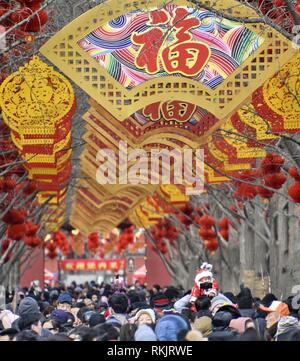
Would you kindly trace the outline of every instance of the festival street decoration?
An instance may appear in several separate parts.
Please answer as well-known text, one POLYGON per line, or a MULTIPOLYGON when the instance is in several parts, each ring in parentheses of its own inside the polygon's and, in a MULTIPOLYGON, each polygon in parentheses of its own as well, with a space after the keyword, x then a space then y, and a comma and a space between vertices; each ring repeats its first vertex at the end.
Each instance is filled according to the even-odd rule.
MULTIPOLYGON (((253 22, 245 24, 239 18, 257 18, 255 11, 236 1, 208 1, 207 5, 236 17, 236 21, 220 18, 215 14, 188 1, 179 0, 170 4, 152 0, 145 7, 142 1, 121 3, 111 0, 108 6, 98 5, 69 24, 42 47, 40 52, 90 95, 90 108, 83 118, 86 122, 85 147, 81 157, 81 167, 82 179, 78 181, 73 200, 71 223, 86 234, 99 229, 108 232, 129 217, 139 228, 153 224, 170 212, 169 206, 179 207, 167 198, 168 206, 162 206, 154 196, 159 193, 164 200, 161 184, 118 184, 119 176, 115 184, 98 184, 96 175, 100 164, 97 159, 97 153, 105 148, 117 153, 121 142, 126 142, 129 151, 141 149, 148 154, 154 147, 163 150, 204 149, 205 183, 217 183, 228 181, 228 176, 238 176, 239 172, 252 169, 257 159, 267 156, 262 144, 274 144, 281 133, 292 133, 298 130, 297 117, 299 107, 285 89, 295 90, 298 75, 299 57, 291 42, 271 26, 253 22), (283 86, 284 80, 288 81, 288 86, 283 86)), ((185 197, 187 183, 172 186, 187 203, 189 196, 185 197)), ((117 161, 116 171, 119 175, 120 165, 117 161)), ((163 163, 161 173, 167 165, 163 163)))
POLYGON ((45 222, 50 224, 53 229, 63 222, 64 215, 63 208, 56 208, 62 205, 66 196, 72 167, 70 159, 71 153, 71 122, 75 109, 75 99, 74 92, 69 82, 60 74, 44 63, 38 57, 34 57, 29 62, 5 79, 0 88, 0 103, 4 120, 11 132, 11 138, 22 158, 26 161, 24 165, 29 174, 29 179, 35 181, 39 192, 37 197, 40 205, 47 201, 53 212, 49 214, 50 220, 46 220, 49 215, 45 215, 45 222))

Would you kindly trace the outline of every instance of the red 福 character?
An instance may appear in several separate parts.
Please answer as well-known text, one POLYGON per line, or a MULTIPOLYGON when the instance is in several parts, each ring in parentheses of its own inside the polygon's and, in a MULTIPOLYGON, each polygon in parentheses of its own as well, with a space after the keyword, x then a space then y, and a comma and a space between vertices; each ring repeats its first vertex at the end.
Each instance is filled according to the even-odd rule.
POLYGON ((182 123, 189 121, 194 113, 196 109, 196 106, 192 104, 179 101, 170 101, 162 104, 161 109, 162 114, 163 118, 164 119, 168 121, 174 121, 182 123))
POLYGON ((185 8, 177 8, 175 11, 175 16, 172 21, 172 25, 175 30, 175 35, 176 39, 175 42, 164 49, 161 54, 163 66, 166 72, 170 74, 177 73, 188 76, 197 76, 203 69, 209 60, 211 52, 209 48, 206 44, 192 41, 192 35, 188 32, 192 29, 200 26, 200 20, 194 17, 187 17, 189 13, 185 8))

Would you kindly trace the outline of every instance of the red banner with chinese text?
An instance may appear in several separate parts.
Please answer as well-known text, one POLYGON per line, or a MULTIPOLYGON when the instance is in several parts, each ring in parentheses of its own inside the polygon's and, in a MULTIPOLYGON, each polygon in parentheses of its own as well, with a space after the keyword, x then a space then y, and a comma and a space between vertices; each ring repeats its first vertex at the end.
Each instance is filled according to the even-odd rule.
POLYGON ((95 271, 118 271, 121 269, 125 269, 126 265, 126 259, 67 259, 60 262, 60 266, 61 270, 68 271, 84 271, 88 272, 95 271))

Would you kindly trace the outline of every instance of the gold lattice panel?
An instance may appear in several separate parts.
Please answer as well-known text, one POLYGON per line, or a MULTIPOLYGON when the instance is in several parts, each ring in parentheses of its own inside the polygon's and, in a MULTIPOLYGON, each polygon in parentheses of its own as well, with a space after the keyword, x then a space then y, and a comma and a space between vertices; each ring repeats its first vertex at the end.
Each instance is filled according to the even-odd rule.
MULTIPOLYGON (((110 0, 92 9, 76 19, 65 27, 53 37, 39 50, 45 56, 115 117, 121 122, 135 112, 156 101, 166 101, 172 99, 180 99, 201 106, 221 120, 227 118, 243 104, 252 93, 256 89, 277 72, 282 65, 289 61, 296 51, 292 46, 291 42, 274 29, 264 24, 258 23, 248 24, 244 26, 262 37, 265 41, 252 55, 214 90, 207 87, 200 83, 190 79, 170 76, 149 80, 130 90, 123 87, 102 67, 78 45, 78 41, 102 25, 134 10, 155 8, 164 5, 166 1, 154 0, 144 0, 128 1, 110 0)), ((257 18, 258 16, 253 10, 237 1, 229 0, 221 0, 217 1, 207 0, 205 4, 239 18, 257 18)), ((193 6, 189 1, 177 0, 176 4, 182 6, 193 6)))

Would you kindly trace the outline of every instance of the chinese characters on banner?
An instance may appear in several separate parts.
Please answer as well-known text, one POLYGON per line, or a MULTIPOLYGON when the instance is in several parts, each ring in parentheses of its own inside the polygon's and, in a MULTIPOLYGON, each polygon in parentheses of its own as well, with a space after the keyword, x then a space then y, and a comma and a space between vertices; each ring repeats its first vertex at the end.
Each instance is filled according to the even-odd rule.
POLYGON ((156 102, 147 106, 143 110, 143 115, 148 118, 153 122, 158 121, 162 119, 166 121, 176 121, 180 123, 184 123, 190 120, 196 110, 196 105, 184 102, 178 101, 169 101, 165 102, 156 102))
POLYGON ((67 271, 88 271, 86 272, 93 271, 118 271, 121 269, 125 269, 126 265, 125 259, 68 259, 60 262, 60 266, 62 270, 67 271))
POLYGON ((149 16, 150 20, 147 25, 152 27, 141 33, 134 32, 131 37, 132 43, 139 47, 137 56, 135 60, 136 68, 143 69, 149 74, 155 74, 159 72, 161 67, 167 74, 180 74, 191 77, 196 76, 201 72, 207 63, 211 55, 211 50, 207 45, 198 41, 193 41, 193 37, 190 31, 195 28, 199 27, 201 23, 199 19, 192 16, 186 8, 178 7, 173 12, 172 16, 164 9, 152 11, 149 16))

